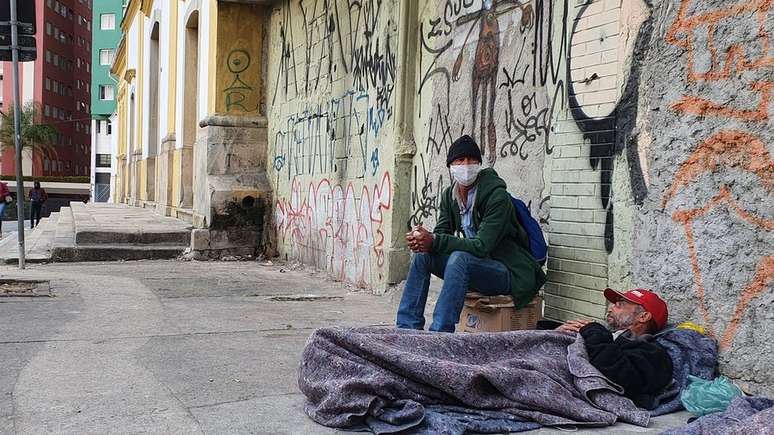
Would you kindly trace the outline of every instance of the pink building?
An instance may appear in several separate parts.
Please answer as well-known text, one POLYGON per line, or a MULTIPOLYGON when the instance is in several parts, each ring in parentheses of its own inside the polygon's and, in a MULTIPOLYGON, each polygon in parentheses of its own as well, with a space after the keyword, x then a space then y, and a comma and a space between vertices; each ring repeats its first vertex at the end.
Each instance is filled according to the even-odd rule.
MULTIPOLYGON (((90 111, 91 47, 91 29, 92 21, 91 0, 34 0, 36 4, 37 35, 37 61, 20 64, 20 90, 23 103, 34 101, 41 110, 43 122, 53 126, 59 131, 59 137, 51 152, 36 148, 33 153, 25 152, 23 162, 24 174, 36 176, 89 176, 91 133, 90 111)), ((11 110, 13 98, 12 81, 12 70, 10 62, 3 62, 2 68, 4 72, 2 111, 11 110)), ((0 169, 3 175, 13 175, 15 171, 15 156, 11 149, 3 152, 0 169)))

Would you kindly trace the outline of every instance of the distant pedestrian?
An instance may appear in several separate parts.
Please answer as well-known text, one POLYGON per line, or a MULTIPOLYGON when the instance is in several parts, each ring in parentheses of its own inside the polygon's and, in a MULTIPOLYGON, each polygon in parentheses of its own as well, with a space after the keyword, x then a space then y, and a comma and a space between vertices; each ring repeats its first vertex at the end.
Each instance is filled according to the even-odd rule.
POLYGON ((2 238, 2 219, 4 215, 4 211, 7 203, 9 203, 13 200, 11 196, 10 190, 9 190, 6 182, 0 182, 0 238, 2 238))
POLYGON ((34 186, 31 190, 29 196, 31 207, 31 212, 30 221, 31 229, 38 225, 40 221, 42 208, 48 197, 47 192, 41 186, 39 181, 34 181, 34 186))

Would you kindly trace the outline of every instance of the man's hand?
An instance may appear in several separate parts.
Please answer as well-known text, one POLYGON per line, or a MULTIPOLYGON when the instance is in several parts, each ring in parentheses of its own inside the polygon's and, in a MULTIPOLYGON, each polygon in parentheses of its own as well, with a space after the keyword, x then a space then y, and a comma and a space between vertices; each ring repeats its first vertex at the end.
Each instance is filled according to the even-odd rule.
POLYGON ((406 234, 406 239, 409 249, 413 252, 429 253, 432 249, 433 239, 433 235, 427 230, 420 225, 418 225, 411 231, 406 234))
POLYGON ((572 320, 568 321, 555 329, 557 331, 571 333, 578 333, 580 329, 588 324, 594 321, 583 319, 572 320))

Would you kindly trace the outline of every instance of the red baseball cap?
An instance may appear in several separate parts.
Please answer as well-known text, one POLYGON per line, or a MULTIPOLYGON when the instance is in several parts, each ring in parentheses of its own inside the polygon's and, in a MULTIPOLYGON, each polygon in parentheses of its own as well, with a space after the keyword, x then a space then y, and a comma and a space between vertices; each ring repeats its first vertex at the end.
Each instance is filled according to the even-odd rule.
POLYGON ((607 287, 604 292, 605 298, 613 304, 623 299, 641 306, 652 315, 658 329, 663 329, 666 325, 668 317, 668 311, 667 304, 657 295, 651 291, 644 289, 633 289, 623 293, 617 291, 607 287))

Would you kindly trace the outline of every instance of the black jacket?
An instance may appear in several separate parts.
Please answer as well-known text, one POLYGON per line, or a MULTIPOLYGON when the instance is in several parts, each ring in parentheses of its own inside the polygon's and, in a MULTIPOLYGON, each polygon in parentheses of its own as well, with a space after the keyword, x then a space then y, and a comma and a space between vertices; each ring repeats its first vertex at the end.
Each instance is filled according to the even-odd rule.
POLYGON ((580 329, 580 333, 584 339, 590 362, 596 368, 606 377, 624 389, 624 395, 632 400, 637 406, 648 409, 656 408, 657 404, 656 397, 672 382, 673 365, 670 357, 664 348, 656 343, 651 335, 635 336, 628 332, 622 333, 614 342, 613 335, 604 326, 598 323, 591 323, 580 329))

